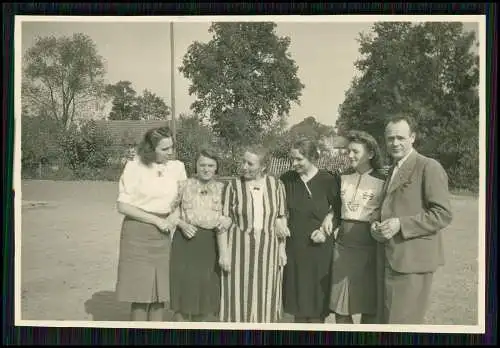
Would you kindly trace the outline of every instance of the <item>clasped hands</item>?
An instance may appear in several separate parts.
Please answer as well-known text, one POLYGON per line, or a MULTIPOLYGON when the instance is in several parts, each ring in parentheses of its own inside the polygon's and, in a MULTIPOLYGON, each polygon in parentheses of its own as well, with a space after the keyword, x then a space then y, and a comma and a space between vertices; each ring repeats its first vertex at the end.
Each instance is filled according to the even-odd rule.
POLYGON ((380 243, 383 243, 390 239, 399 232, 401 228, 400 221, 398 218, 390 218, 380 222, 376 221, 371 224, 371 234, 374 239, 380 243))
POLYGON ((159 218, 155 224, 162 233, 169 234, 173 232, 178 225, 186 237, 186 238, 190 239, 194 237, 197 232, 196 226, 190 224, 181 219, 177 218, 172 214, 165 218, 159 218))
POLYGON ((164 218, 158 218, 155 222, 156 227, 163 233, 168 234, 172 233, 176 227, 177 223, 176 219, 172 216, 174 215, 169 215, 168 217, 164 218))

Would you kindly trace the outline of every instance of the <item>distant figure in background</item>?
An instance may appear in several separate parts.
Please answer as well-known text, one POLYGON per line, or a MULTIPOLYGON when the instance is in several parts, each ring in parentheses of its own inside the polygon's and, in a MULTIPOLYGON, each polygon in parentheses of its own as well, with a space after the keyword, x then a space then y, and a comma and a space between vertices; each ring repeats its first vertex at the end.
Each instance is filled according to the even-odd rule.
POLYGON ((177 321, 212 321, 219 312, 220 306, 220 282, 221 266, 224 271, 229 271, 227 249, 227 230, 231 223, 231 219, 222 215, 223 183, 215 180, 215 176, 219 170, 220 160, 216 153, 207 148, 201 150, 195 160, 195 176, 180 184, 178 199, 175 204, 180 211, 179 218, 176 222, 178 226, 173 238, 170 265, 171 309, 175 311, 177 321))
POLYGON ((119 181, 119 193, 117 201, 118 211, 125 216, 122 225, 116 289, 118 300, 131 303, 131 321, 163 321, 164 304, 169 302, 170 289, 169 284, 169 260, 172 229, 175 227, 171 212, 172 203, 177 196, 178 182, 187 179, 184 163, 174 159, 174 145, 171 130, 167 127, 148 129, 139 145, 136 158, 127 162, 119 181))
POLYGON ((315 142, 306 139, 295 142, 290 150, 293 170, 284 173, 281 177, 285 187, 290 237, 287 241, 286 252, 288 261, 284 273, 284 311, 295 316, 295 323, 323 323, 329 313, 329 299, 331 279, 331 262, 333 255, 333 230, 337 227, 340 214, 340 191, 337 178, 331 173, 323 169, 318 169, 314 164, 318 159, 319 154, 315 142))
POLYGON ((380 171, 382 165, 380 149, 375 139, 365 132, 353 131, 347 135, 349 156, 352 168, 340 175, 340 183, 342 203, 341 216, 341 224, 335 242, 332 266, 332 289, 330 301, 330 309, 335 313, 336 323, 343 324, 353 323, 352 315, 361 313, 361 324, 369 324, 382 323, 383 285, 383 276, 384 265, 383 244, 379 244, 371 235, 370 230, 371 223, 380 220, 380 208, 385 178, 384 174, 380 171))
POLYGON ((318 142, 320 153, 317 165, 318 168, 327 170, 333 173, 340 173, 350 168, 350 160, 346 153, 345 147, 347 146, 347 140, 343 137, 336 135, 336 132, 333 131, 327 134, 323 134, 320 138, 318 142))
POLYGON ((242 160, 241 177, 233 178, 226 186, 224 198, 224 214, 233 220, 227 236, 229 255, 230 272, 224 272, 222 278, 221 322, 239 322, 270 323, 279 321, 282 313, 282 277, 283 267, 286 263, 285 246, 286 238, 289 234, 285 212, 285 192, 282 182, 273 176, 266 174, 269 156, 267 150, 261 146, 250 146, 244 151, 242 160))
POLYGON ((393 162, 384 190, 384 197, 381 209, 381 223, 373 222, 371 230, 375 239, 385 244, 386 261, 385 266, 385 313, 384 324, 423 324, 432 284, 433 275, 439 266, 444 264, 443 242, 441 231, 451 223, 452 217, 448 187, 448 177, 441 164, 435 160, 419 154, 413 147, 416 135, 416 124, 412 118, 403 114, 392 117, 386 125, 385 134, 387 150, 393 162))

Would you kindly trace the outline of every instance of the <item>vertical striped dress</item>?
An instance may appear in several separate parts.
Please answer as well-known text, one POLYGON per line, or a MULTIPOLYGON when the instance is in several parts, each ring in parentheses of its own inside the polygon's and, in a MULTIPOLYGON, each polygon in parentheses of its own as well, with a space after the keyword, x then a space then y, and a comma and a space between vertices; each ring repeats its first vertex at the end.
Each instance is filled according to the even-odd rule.
POLYGON ((278 321, 281 317, 282 303, 281 295, 282 289, 282 269, 279 265, 279 243, 285 243, 277 238, 275 230, 276 218, 285 215, 285 192, 284 187, 280 180, 272 176, 266 176, 264 180, 262 206, 255 208, 250 186, 241 178, 235 178, 230 181, 225 188, 223 213, 231 218, 233 223, 228 232, 228 243, 231 256, 231 272, 222 274, 220 320, 224 322, 255 322, 266 323, 278 321), (254 229, 254 211, 261 211, 264 228, 259 232, 254 229))

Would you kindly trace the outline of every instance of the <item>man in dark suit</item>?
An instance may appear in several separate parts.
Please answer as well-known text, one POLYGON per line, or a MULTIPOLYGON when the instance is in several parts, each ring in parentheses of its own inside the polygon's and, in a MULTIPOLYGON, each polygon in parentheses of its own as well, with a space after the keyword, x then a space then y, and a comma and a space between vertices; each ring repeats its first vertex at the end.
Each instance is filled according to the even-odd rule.
POLYGON ((381 208, 381 222, 372 224, 372 236, 378 241, 385 244, 385 271, 384 322, 388 324, 423 324, 434 272, 444 263, 441 230, 449 225, 453 219, 450 206, 447 174, 441 165, 435 160, 419 154, 413 147, 416 135, 415 122, 407 115, 397 115, 388 122, 385 131, 387 149, 393 161, 385 186, 385 194, 381 208))

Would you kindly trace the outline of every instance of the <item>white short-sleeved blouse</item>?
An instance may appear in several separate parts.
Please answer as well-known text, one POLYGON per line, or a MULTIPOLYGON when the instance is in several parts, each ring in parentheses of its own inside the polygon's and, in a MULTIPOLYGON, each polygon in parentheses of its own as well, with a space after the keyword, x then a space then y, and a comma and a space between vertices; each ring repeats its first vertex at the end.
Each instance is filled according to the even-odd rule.
POLYGON ((119 181, 119 193, 117 201, 122 203, 126 203, 151 213, 162 214, 172 213, 172 204, 176 198, 178 193, 178 182, 186 180, 187 176, 183 162, 176 160, 169 161, 164 164, 153 163, 149 166, 143 165, 137 156, 134 159, 127 162, 119 181))

